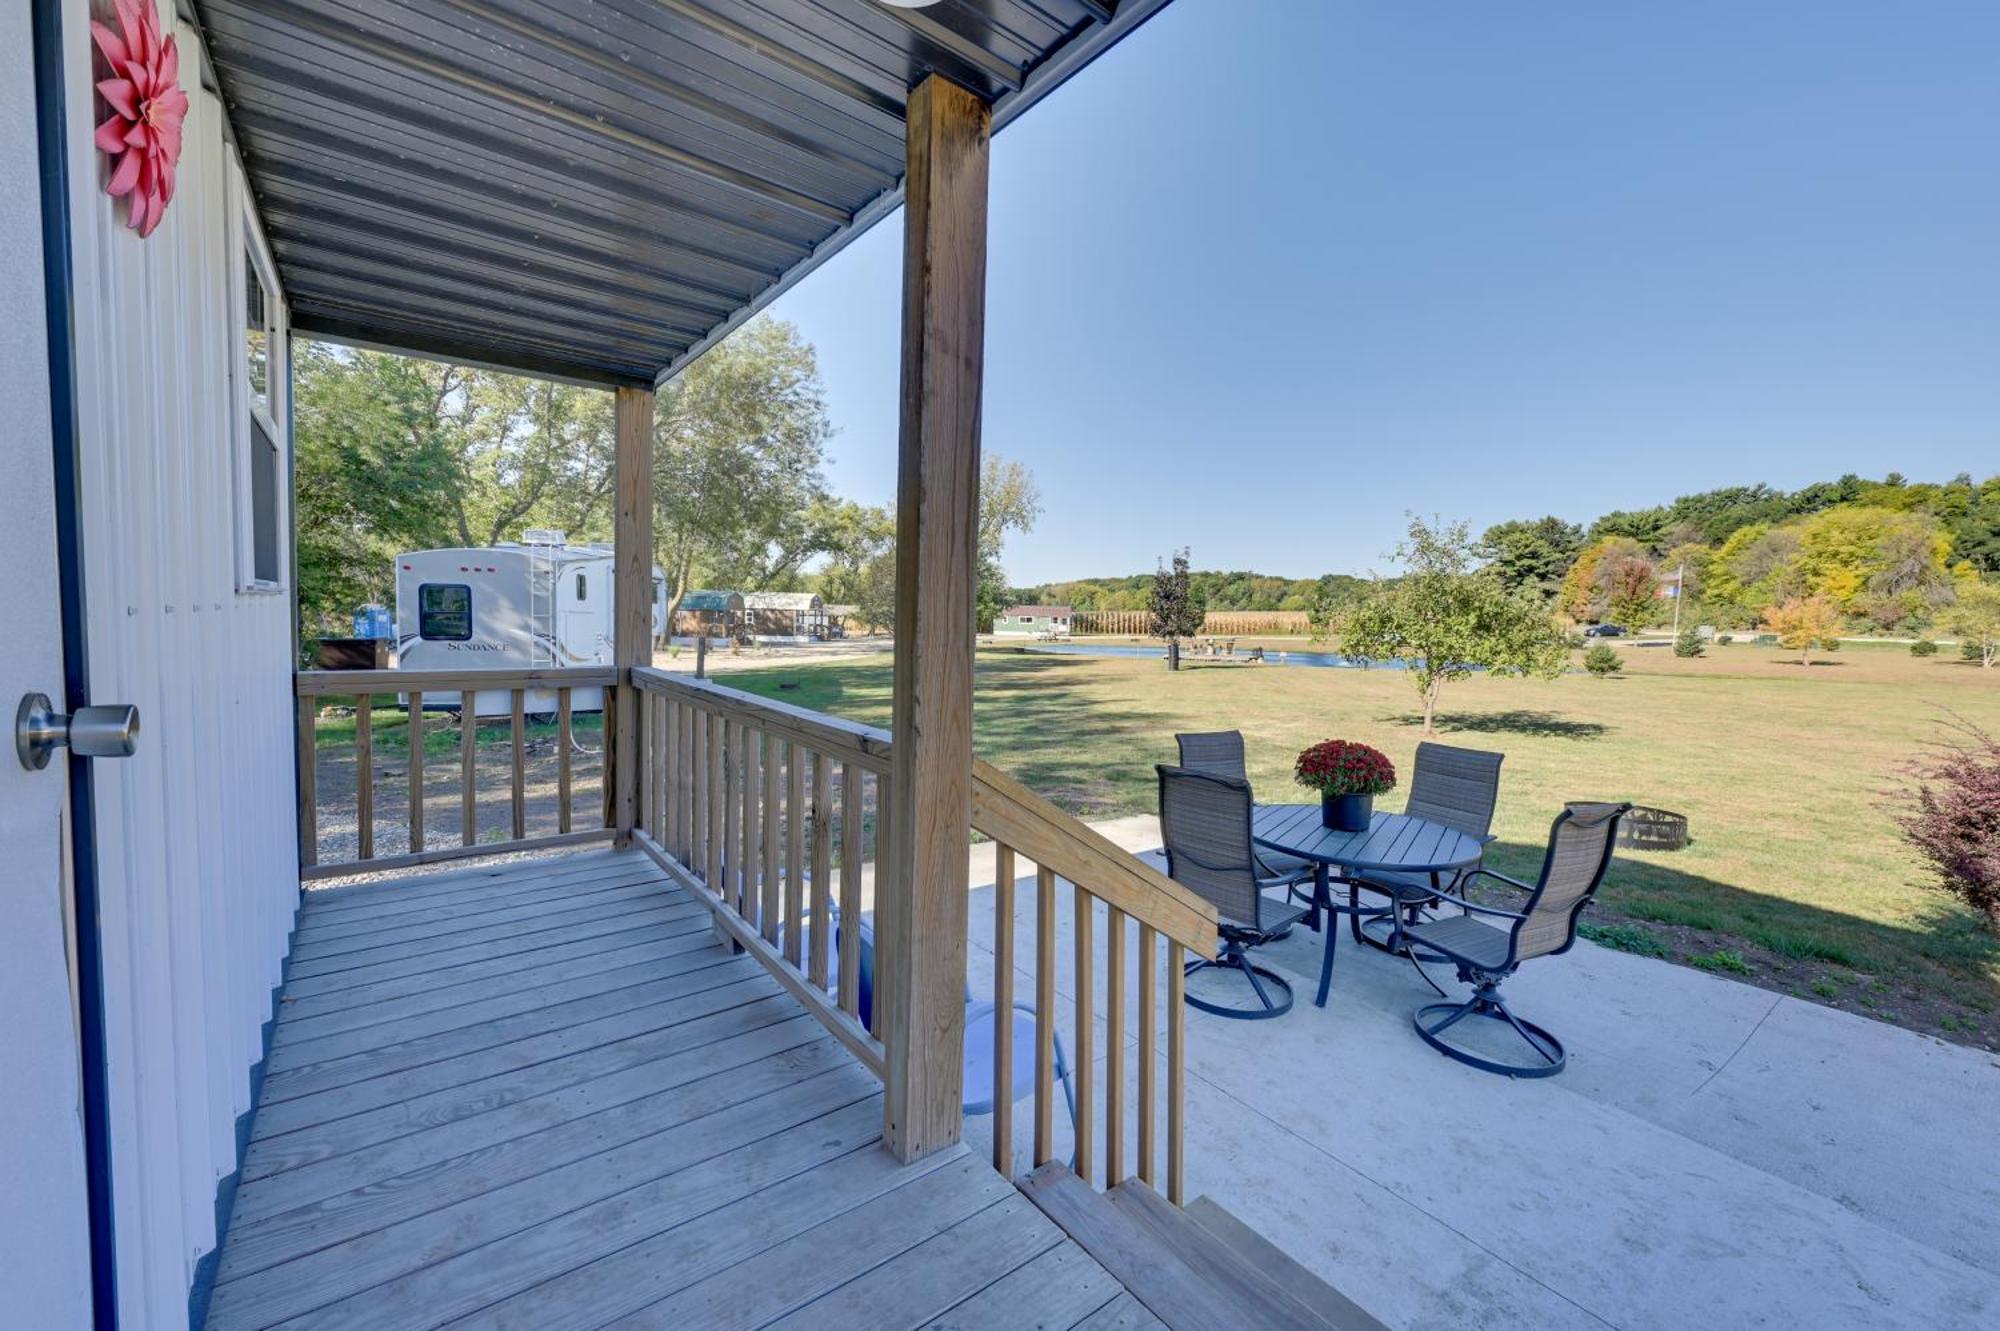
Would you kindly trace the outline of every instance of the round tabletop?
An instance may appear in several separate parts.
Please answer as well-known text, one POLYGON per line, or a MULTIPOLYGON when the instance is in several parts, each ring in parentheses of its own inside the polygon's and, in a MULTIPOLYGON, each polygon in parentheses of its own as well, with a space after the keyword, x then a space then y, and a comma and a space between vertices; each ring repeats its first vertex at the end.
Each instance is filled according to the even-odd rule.
POLYGON ((1323 825, 1319 803, 1295 805, 1259 805, 1254 810, 1252 834, 1257 845, 1348 870, 1396 870, 1418 873, 1447 871, 1478 864, 1485 848, 1479 839, 1437 822, 1406 814, 1374 813, 1369 830, 1357 832, 1336 831, 1323 825))

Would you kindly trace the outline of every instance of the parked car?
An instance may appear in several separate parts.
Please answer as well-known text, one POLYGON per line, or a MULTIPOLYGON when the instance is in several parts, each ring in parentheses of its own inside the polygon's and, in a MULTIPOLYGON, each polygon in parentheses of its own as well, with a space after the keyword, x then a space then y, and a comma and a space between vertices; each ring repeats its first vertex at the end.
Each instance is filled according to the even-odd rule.
POLYGON ((1620 625, 1606 623, 1593 625, 1584 630, 1583 636, 1587 638, 1610 638, 1627 636, 1627 630, 1620 625))

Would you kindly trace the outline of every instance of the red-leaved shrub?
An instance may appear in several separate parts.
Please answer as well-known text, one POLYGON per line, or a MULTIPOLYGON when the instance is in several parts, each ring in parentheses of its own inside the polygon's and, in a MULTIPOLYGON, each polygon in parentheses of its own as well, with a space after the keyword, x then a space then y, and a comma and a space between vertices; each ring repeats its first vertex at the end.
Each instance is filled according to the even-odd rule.
POLYGON ((1991 929, 2000 933, 2000 741, 1970 722, 1955 720, 1948 727, 1957 736, 1911 765, 1919 784, 1910 796, 1908 810, 1899 820, 1907 841, 1926 859, 1938 886, 1980 912, 1991 929))

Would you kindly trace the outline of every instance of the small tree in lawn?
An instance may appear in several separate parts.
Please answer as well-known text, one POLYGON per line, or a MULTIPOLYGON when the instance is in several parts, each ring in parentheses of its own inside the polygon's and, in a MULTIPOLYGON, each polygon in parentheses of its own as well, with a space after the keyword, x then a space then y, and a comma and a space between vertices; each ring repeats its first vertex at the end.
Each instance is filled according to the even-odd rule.
POLYGON ((1169 667, 1175 670, 1179 669, 1178 639, 1195 636, 1200 632, 1205 616, 1205 608, 1196 598, 1191 585, 1188 549, 1184 548, 1172 554, 1170 565, 1162 565, 1156 571, 1149 602, 1149 632, 1151 636, 1164 639, 1169 643, 1169 667))
POLYGON ((1360 661, 1399 659, 1404 662, 1420 694, 1425 734, 1434 732, 1437 705, 1444 685, 1482 669, 1492 675, 1530 675, 1554 680, 1568 664, 1568 646, 1539 597, 1530 588, 1510 592, 1494 575, 1475 569, 1476 549, 1465 524, 1427 523, 1412 515, 1407 541, 1393 555, 1408 568, 1403 577, 1378 584, 1348 617, 1342 642, 1343 653, 1360 661))
POLYGON ((1899 820, 1906 839, 1930 865, 1935 885, 1979 912, 1989 930, 2000 934, 2000 741, 1974 725, 1959 720, 1950 726, 1958 736, 1912 765, 1919 784, 1910 795, 1906 814, 1899 820))
POLYGON ((1962 641, 1967 659, 1977 659, 1983 668, 1992 668, 2000 657, 2000 584, 1980 582, 1965 584, 1958 589, 1956 603, 1944 618, 1944 628, 1962 641))
POLYGON ((1584 667, 1594 677, 1605 678, 1622 671, 1623 661, 1616 651, 1608 645, 1600 643, 1590 648, 1584 656, 1584 667))
POLYGON ((1841 623, 1841 615, 1835 603, 1825 595, 1790 600, 1766 611, 1766 625, 1778 638, 1780 646, 1799 652, 1800 665, 1808 664, 1810 653, 1815 647, 1826 647, 1835 642, 1841 623))

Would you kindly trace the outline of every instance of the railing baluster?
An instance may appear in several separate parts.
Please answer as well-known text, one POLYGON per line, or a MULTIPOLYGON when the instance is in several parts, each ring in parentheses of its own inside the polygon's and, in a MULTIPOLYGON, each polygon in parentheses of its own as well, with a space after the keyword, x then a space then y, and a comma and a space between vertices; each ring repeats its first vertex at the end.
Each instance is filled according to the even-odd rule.
POLYGON ((680 766, 680 799, 677 812, 677 824, 679 831, 679 857, 692 868, 700 863, 696 847, 698 838, 699 760, 696 725, 697 711, 691 704, 679 708, 679 740, 682 756, 680 766))
POLYGON ((746 726, 738 739, 743 758, 742 789, 742 811, 739 821, 742 841, 738 870, 738 913, 747 920, 757 922, 759 897, 758 874, 761 852, 759 797, 761 786, 761 731, 746 726))
POLYGON ((1013 1099, 1014 888, 1014 851, 1005 844, 995 843, 994 934, 994 1001, 993 1112, 992 1118, 994 1167, 1005 1177, 1013 1177, 1012 1115, 1013 1099))
POLYGON ((1106 1188, 1116 1187, 1124 1178, 1125 1009, 1124 914, 1107 903, 1106 936, 1107 1002, 1105 1116, 1106 1188))
POLYGON ((1168 981, 1168 1200, 1176 1205, 1182 1205, 1184 1194, 1183 1143, 1185 1080, 1185 1057, 1184 950, 1181 943, 1170 941, 1167 949, 1168 981))
POLYGON ((477 838, 477 743, 476 689, 460 688, 461 845, 474 846, 477 838))
POLYGON ((760 908, 761 931, 766 941, 777 943, 780 917, 781 887, 778 871, 780 847, 780 789, 779 742, 766 732, 763 738, 763 818, 760 908))
POLYGON ((723 810, 725 803, 722 717, 705 710, 701 715, 706 733, 704 755, 705 777, 703 806, 706 817, 705 850, 706 882, 720 894, 724 894, 723 873, 723 810))
MULTIPOLYGON (((572 690, 568 687, 560 687, 558 691, 558 802, 559 833, 570 834, 573 824, 573 781, 572 758, 573 730, 573 709, 572 690)), ((641 694, 642 699, 650 695, 641 694)))
POLYGON ((810 796, 811 846, 811 937, 812 949, 809 978, 817 988, 826 989, 829 982, 830 956, 833 940, 831 866, 832 837, 831 816, 831 764, 826 754, 814 753, 810 796))
POLYGON ((863 864, 863 821, 865 798, 865 777, 853 763, 843 763, 841 770, 840 929, 838 1003, 841 1010, 852 1016, 859 1015, 859 968, 860 952, 861 880, 863 864))
POLYGON ((740 727, 728 717, 717 717, 722 754, 723 781, 722 786, 722 813, 723 821, 719 851, 722 881, 716 885, 720 896, 741 915, 740 797, 737 790, 742 776, 740 727))
POLYGON ((1075 1143, 1076 1174, 1088 1184, 1094 1177, 1094 1144, 1094 914, 1091 896, 1083 887, 1074 888, 1075 996, 1075 1037, 1072 1061, 1076 1085, 1075 1143))
POLYGON ((364 860, 374 858, 373 812, 372 727, 372 694, 356 694, 355 739, 357 776, 358 858, 364 860))
POLYGON ((1055 1005, 1056 987, 1056 906, 1054 873, 1045 866, 1037 865, 1036 972, 1036 1064, 1035 1083, 1034 1164, 1037 1168, 1055 1158, 1053 1145, 1055 1005))
POLYGON ((317 830, 317 767, 316 732, 318 709, 316 697, 301 694, 296 701, 297 706, 298 784, 299 859, 302 867, 310 867, 318 863, 317 830))
POLYGON ((785 745, 787 770, 786 797, 786 833, 784 909, 786 922, 784 956, 796 968, 800 968, 802 957, 801 932, 804 909, 804 826, 806 814, 804 778, 808 753, 803 747, 789 742, 785 745))
POLYGON ((655 817, 653 834, 662 846, 672 851, 676 850, 673 815, 677 793, 679 749, 675 713, 678 704, 672 698, 662 697, 653 722, 656 750, 658 754, 659 779, 655 791, 655 817))
MULTIPOLYGON (((878 925, 881 903, 895 900, 897 890, 892 857, 886 852, 892 841, 888 822, 894 815, 894 785, 889 775, 885 772, 876 774, 874 785, 876 793, 875 848, 875 899, 878 904, 878 925)), ((891 991, 888 975, 898 960, 885 949, 878 949, 875 956, 874 994, 882 994, 891 991)), ((873 1003, 870 1012, 870 1033, 879 1040, 882 1036, 882 1023, 887 1004, 873 1003)))
POLYGON ((421 691, 412 690, 409 694, 406 733, 409 755, 407 766, 407 790, 409 801, 408 826, 408 851, 420 854, 424 849, 424 723, 421 691))
POLYGON ((526 822, 525 705, 525 689, 515 688, 511 694, 512 786, 512 836, 518 840, 524 838, 526 822))
MULTIPOLYGON (((658 791, 661 779, 660 755, 653 743, 655 732, 654 718, 664 700, 650 691, 640 690, 636 695, 635 722, 639 744, 638 769, 640 792, 638 820, 641 827, 658 840, 660 832, 656 811, 658 791)), ((604 716, 608 725, 615 715, 608 700, 604 716)))
POLYGON ((705 829, 704 808, 705 786, 705 744, 702 729, 702 712, 698 707, 691 705, 683 709, 683 735, 686 745, 686 775, 687 783, 685 807, 684 862, 698 874, 703 863, 702 839, 705 829))
POLYGON ((1137 1170, 1139 1179, 1150 1187, 1155 1185, 1154 1153, 1155 1113, 1156 1002, 1157 932, 1151 925, 1141 922, 1138 929, 1137 953, 1138 971, 1138 996, 1136 1018, 1138 1029, 1138 1083, 1137 1170))

